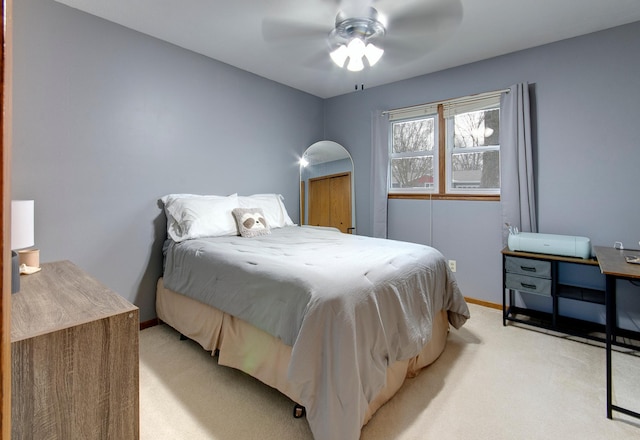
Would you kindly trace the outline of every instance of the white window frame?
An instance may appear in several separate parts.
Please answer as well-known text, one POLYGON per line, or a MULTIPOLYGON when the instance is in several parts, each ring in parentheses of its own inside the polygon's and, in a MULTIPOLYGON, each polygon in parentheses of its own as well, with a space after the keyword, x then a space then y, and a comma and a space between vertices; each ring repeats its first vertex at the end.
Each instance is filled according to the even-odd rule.
POLYGON ((452 155, 459 153, 478 153, 486 151, 500 151, 500 145, 454 148, 454 119, 455 115, 500 107, 500 94, 504 91, 495 91, 416 106, 397 109, 389 111, 389 135, 388 146, 389 150, 388 183, 388 189, 390 196, 397 195, 426 195, 446 198, 455 197, 499 197, 501 188, 455 188, 452 181, 453 167, 452 155), (408 153, 393 153, 393 124, 399 122, 408 122, 421 119, 427 117, 435 117, 435 145, 433 151, 425 151, 425 154, 418 155, 414 152, 408 153), (434 168, 433 188, 394 188, 392 178, 392 160, 401 157, 415 157, 418 156, 432 156, 434 168))

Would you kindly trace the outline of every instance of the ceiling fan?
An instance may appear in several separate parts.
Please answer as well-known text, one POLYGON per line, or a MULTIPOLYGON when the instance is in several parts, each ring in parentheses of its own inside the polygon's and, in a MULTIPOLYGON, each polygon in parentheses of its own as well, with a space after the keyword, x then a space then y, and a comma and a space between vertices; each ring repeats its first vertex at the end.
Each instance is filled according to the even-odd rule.
POLYGON ((336 0, 328 2, 323 1, 321 7, 326 7, 327 3, 334 9, 335 19, 334 23, 298 21, 292 17, 264 18, 262 27, 263 37, 267 42, 300 46, 307 45, 311 53, 316 47, 310 41, 325 41, 322 58, 332 60, 337 66, 356 72, 373 66, 383 58, 390 63, 405 63, 425 55, 440 44, 455 31, 462 19, 463 8, 460 0, 336 0))

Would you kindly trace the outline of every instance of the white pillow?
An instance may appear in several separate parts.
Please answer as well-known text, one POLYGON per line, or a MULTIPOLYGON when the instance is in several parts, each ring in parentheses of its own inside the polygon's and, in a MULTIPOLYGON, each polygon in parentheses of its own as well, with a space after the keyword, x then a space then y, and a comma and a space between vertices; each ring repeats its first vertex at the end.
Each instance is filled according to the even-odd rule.
POLYGON ((174 241, 179 242, 189 239, 231 235, 238 235, 238 230, 232 213, 233 209, 239 207, 237 194, 226 196, 182 194, 171 194, 161 198, 164 204, 167 221, 167 233, 174 241))
POLYGON ((256 194, 249 196, 238 196, 239 206, 242 208, 252 208, 256 207, 261 208, 263 212, 268 225, 272 228, 276 228, 294 225, 293 221, 289 217, 283 202, 283 196, 279 194, 256 194))

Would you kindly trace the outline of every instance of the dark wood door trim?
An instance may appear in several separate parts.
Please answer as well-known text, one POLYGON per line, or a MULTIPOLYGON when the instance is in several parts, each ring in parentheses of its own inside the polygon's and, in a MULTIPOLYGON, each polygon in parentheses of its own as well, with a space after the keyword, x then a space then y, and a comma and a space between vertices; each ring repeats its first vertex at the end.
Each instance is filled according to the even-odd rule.
POLYGON ((10 69, 6 67, 11 65, 11 44, 10 46, 12 0, 1 0, 2 28, 0 46, 0 100, 2 107, 0 114, 0 187, 2 195, 2 202, 0 206, 0 216, 2 223, 0 238, 2 245, 2 254, 0 260, 0 283, 2 287, 2 299, 0 303, 0 395, 2 399, 0 406, 0 439, 10 439, 11 431, 11 380, 10 337, 11 282, 10 245, 10 200, 11 196, 10 187, 10 140, 11 102, 10 69))

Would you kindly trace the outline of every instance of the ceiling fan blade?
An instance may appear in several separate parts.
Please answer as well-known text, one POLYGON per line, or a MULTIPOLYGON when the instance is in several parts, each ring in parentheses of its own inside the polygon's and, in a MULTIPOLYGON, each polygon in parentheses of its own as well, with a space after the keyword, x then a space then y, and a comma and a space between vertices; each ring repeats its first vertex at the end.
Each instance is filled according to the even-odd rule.
POLYGON ((398 38, 385 38, 384 45, 384 53, 380 62, 390 63, 394 65, 398 65, 405 64, 423 57, 427 55, 439 46, 440 42, 439 40, 433 39, 425 41, 421 40, 412 42, 408 42, 406 39, 398 38))
POLYGON ((313 53, 306 55, 302 61, 302 65, 307 68, 323 71, 330 71, 334 67, 338 68, 331 60, 329 56, 328 51, 324 50, 318 50, 313 53))
POLYGON ((381 42, 385 51, 383 58, 386 62, 396 64, 404 64, 423 57, 440 45, 456 31, 462 19, 463 11, 460 0, 436 0, 406 1, 380 0, 375 5, 387 18, 386 33, 381 42))
POLYGON ((332 23, 304 22, 291 20, 289 19, 265 18, 262 23, 262 33, 264 41, 271 43, 294 43, 297 41, 313 39, 326 39, 332 28, 332 23))
POLYGON ((460 0, 431 0, 416 2, 393 2, 388 0, 378 2, 376 5, 387 18, 387 35, 401 36, 405 37, 423 35, 436 35, 442 33, 448 33, 456 29, 462 20, 463 14, 463 7, 460 0))

